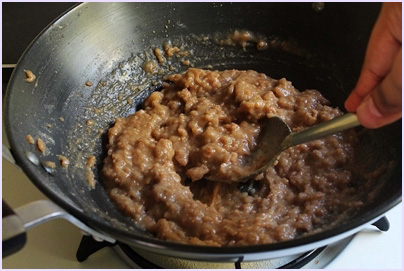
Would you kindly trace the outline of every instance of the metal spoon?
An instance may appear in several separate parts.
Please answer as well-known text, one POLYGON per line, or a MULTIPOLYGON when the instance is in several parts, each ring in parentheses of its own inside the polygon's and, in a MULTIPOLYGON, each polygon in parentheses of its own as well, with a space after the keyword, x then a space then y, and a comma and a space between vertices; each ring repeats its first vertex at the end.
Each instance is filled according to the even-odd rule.
MULTIPOLYGON (((232 176, 230 180, 225 180, 231 182, 244 182, 253 178, 264 171, 265 169, 274 164, 281 152, 290 147, 317 139, 355 127, 360 125, 357 118, 356 114, 348 113, 331 120, 298 132, 292 133, 290 127, 281 119, 277 117, 268 118, 263 121, 262 126, 263 127, 257 140, 257 148, 247 157, 243 166, 242 175, 238 175, 232 176)), ((206 177, 211 180, 215 180, 215 175, 206 177)), ((216 180, 217 181, 224 181, 222 180, 216 180)))

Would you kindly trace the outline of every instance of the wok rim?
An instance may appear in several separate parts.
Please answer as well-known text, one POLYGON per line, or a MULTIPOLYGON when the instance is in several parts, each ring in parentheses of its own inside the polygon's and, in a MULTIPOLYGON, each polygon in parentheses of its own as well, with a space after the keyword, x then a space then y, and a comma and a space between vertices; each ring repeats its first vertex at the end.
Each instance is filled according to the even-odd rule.
MULTIPOLYGON (((25 50, 18 61, 13 71, 6 89, 6 93, 4 99, 4 114, 5 128, 10 147, 17 164, 23 171, 34 185, 51 200, 72 215, 89 226, 100 232, 110 236, 123 243, 137 245, 149 250, 152 249, 173 250, 190 254, 202 254, 232 255, 236 256, 246 254, 271 252, 281 250, 295 248, 309 244, 315 243, 339 236, 368 224, 373 220, 381 216, 402 201, 402 190, 398 190, 393 193, 393 196, 381 204, 377 205, 372 212, 367 212, 349 223, 338 227, 290 240, 271 244, 263 244, 243 246, 231 246, 221 247, 194 245, 178 243, 151 238, 147 236, 136 236, 103 223, 92 217, 87 215, 82 211, 70 204, 47 186, 31 168, 32 167, 24 156, 24 152, 18 148, 18 143, 12 135, 11 129, 9 109, 11 107, 10 98, 12 94, 13 84, 15 80, 15 74, 19 71, 23 70, 21 63, 36 41, 56 22, 60 20, 76 9, 86 5, 86 3, 80 3, 71 7, 45 27, 30 44, 25 50)), ((402 169, 389 179, 398 177, 402 171, 402 169)))

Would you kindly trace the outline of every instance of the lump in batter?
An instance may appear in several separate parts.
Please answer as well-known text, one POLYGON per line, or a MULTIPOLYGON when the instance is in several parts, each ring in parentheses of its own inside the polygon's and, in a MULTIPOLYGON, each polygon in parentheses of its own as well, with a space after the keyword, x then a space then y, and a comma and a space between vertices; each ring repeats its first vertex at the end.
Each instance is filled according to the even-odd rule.
POLYGON ((244 49, 246 49, 247 45, 252 42, 252 43, 256 43, 257 50, 265 50, 268 48, 268 44, 266 40, 261 38, 259 38, 251 32, 250 31, 242 30, 235 30, 232 34, 228 35, 227 38, 219 40, 219 43, 222 45, 232 46, 239 45, 244 49))
POLYGON ((87 158, 87 160, 85 169, 86 175, 86 179, 88 184, 90 188, 94 189, 96 185, 95 177, 94 174, 93 169, 95 166, 96 161, 96 157, 93 155, 92 155, 87 158))
POLYGON ((25 136, 27 137, 26 138, 30 145, 31 143, 32 145, 35 144, 35 141, 33 137, 29 134, 25 136))
POLYGON ((352 131, 334 135, 290 148, 281 154, 277 164, 267 169, 260 177, 259 185, 244 185, 226 182, 226 177, 240 171, 240 161, 254 150, 260 129, 259 119, 279 115, 295 132, 341 115, 340 110, 330 107, 328 101, 316 90, 297 91, 287 79, 276 80, 255 71, 228 70, 219 72, 191 68, 186 73, 170 75, 161 92, 153 92, 144 104, 144 108, 126 118, 117 118, 115 124, 108 132, 108 153, 102 170, 110 197, 124 213, 132 217, 138 227, 146 230, 161 239, 184 243, 214 246, 235 246, 281 242, 307 234, 327 224, 351 206, 360 206, 361 202, 357 197, 349 168, 354 152, 355 135, 352 131), (212 172, 222 174, 224 182, 214 182, 204 179, 205 175, 212 172), (243 189, 250 186, 254 189, 243 189))
POLYGON ((70 163, 69 159, 66 157, 62 155, 59 155, 57 156, 60 161, 61 166, 65 169, 67 169, 70 163))
POLYGON ((145 71, 151 74, 156 73, 157 71, 157 65, 158 65, 156 61, 154 60, 149 60, 151 61, 147 61, 144 66, 145 71))
POLYGON ((155 55, 158 60, 159 63, 161 64, 165 62, 165 58, 164 58, 162 50, 160 48, 156 48, 154 51, 155 55))
POLYGON ((30 70, 24 70, 25 74, 26 74, 26 78, 25 81, 31 83, 35 81, 36 77, 36 75, 30 70))
POLYGON ((47 150, 46 144, 42 139, 38 138, 37 141, 37 147, 40 152, 44 155, 46 154, 46 148, 47 150))

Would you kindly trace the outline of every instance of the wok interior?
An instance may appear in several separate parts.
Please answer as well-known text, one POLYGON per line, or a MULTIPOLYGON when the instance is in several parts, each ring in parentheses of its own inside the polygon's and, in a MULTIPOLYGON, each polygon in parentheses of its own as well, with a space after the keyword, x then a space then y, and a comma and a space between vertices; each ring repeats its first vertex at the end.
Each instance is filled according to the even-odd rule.
MULTIPOLYGON (((32 45, 20 61, 9 86, 6 98, 7 128, 11 146, 18 162, 33 182, 54 201, 95 227, 125 239, 129 243, 138 238, 152 241, 153 237, 135 227, 132 221, 120 213, 110 200, 100 181, 100 171, 105 153, 106 133, 116 117, 124 117, 135 112, 150 93, 160 87, 164 74, 184 71, 189 67, 180 64, 180 59, 172 59, 175 72, 162 68, 161 74, 146 74, 143 68, 144 62, 154 58, 153 47, 162 48, 163 43, 169 41, 178 46, 182 45, 191 52, 190 61, 193 66, 214 69, 253 69, 277 79, 284 77, 291 81, 298 90, 317 89, 336 106, 343 108, 344 101, 354 86, 362 64, 368 38, 381 5, 375 3, 365 4, 326 3, 323 11, 317 12, 312 9, 311 3, 253 3, 220 4, 206 3, 87 3, 77 7, 50 26, 32 45), (238 45, 222 47, 217 44, 218 39, 232 33, 235 29, 243 29, 274 42, 267 50, 258 51, 253 42, 244 49, 238 45), (43 160, 58 161, 56 155, 63 154, 70 159, 71 164, 67 170, 58 168, 52 176, 28 161, 23 154, 27 151, 35 152, 43 160), (98 182, 95 189, 90 189, 85 178, 85 161, 89 155, 97 155, 96 178, 98 182), (42 158, 35 147, 28 144, 25 138, 27 134, 40 137, 47 142, 48 154, 42 158), (37 76, 36 84, 29 84, 24 81, 24 69, 31 69, 37 76), (88 119, 94 120, 95 126, 85 125, 88 119), (87 81, 92 81, 93 87, 84 86, 87 81)), ((360 131, 362 145, 359 156, 362 166, 358 175, 375 170, 388 163, 385 172, 377 183, 377 188, 369 186, 369 193, 374 193, 374 199, 351 218, 343 221, 339 225, 348 225, 353 218, 367 219, 381 205, 399 201, 397 191, 401 191, 401 122, 388 127, 373 131, 360 131)))

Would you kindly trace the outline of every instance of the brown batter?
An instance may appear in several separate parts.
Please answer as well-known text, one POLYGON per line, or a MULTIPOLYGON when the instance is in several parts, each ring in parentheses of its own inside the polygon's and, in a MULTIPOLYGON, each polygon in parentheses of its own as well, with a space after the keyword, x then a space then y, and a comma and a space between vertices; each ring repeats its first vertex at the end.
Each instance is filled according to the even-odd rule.
POLYGON ((202 177, 211 172, 222 172, 224 181, 226 175, 237 169, 243 156, 249 155, 255 146, 255 141, 260 131, 258 120, 275 115, 281 117, 294 132, 341 115, 339 110, 328 106, 328 101, 316 90, 297 91, 287 79, 275 80, 254 71, 241 71, 231 70, 219 72, 196 69, 189 69, 186 73, 168 76, 170 83, 165 84, 162 92, 154 92, 146 101, 142 110, 127 118, 118 118, 109 132, 108 156, 104 161, 103 171, 110 196, 120 209, 133 218, 137 225, 162 239, 185 243, 218 246, 226 246, 271 243, 292 239, 315 230, 327 224, 331 215, 342 213, 347 207, 362 205, 356 198, 348 165, 352 160, 355 135, 351 132, 334 135, 290 148, 282 153, 277 164, 259 177, 260 181, 245 184, 208 181, 202 177))

